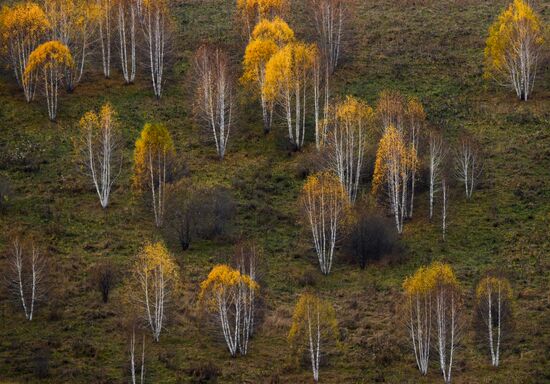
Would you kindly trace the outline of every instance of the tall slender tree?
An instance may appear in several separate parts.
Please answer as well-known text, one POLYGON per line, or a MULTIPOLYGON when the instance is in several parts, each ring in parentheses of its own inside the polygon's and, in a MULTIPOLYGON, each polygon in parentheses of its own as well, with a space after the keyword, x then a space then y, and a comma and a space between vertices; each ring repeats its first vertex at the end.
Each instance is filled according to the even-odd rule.
POLYGON ((137 45, 136 25, 138 22, 138 3, 142 0, 115 0, 114 6, 115 10, 117 24, 119 53, 121 67, 124 79, 126 84, 130 84, 134 82, 136 74, 137 59, 136 43, 137 45))
POLYGON ((80 141, 76 145, 81 154, 81 160, 91 178, 99 198, 102 208, 106 208, 109 204, 110 194, 113 186, 121 172, 123 161, 123 149, 120 131, 120 126, 113 107, 108 102, 100 109, 99 113, 92 111, 85 113, 79 123, 82 132, 80 141))
POLYGON ((198 49, 195 55, 194 62, 194 77, 196 82, 195 99, 195 104, 196 114, 198 118, 203 124, 205 128, 211 132, 215 143, 218 156, 223 159, 226 153, 227 145, 234 116, 234 107, 233 98, 235 93, 233 79, 230 72, 230 68, 229 59, 226 53, 219 48, 215 48, 204 45, 198 49))
POLYGON ((322 351, 327 350, 332 340, 338 342, 338 333, 336 313, 332 305, 329 301, 320 298, 316 295, 311 293, 306 292, 301 294, 295 307, 293 315, 291 328, 288 337, 289 341, 294 349, 299 352, 303 351, 304 349, 308 351, 314 382, 319 382, 319 373, 322 351))
POLYGON ((353 204, 357 198, 367 143, 368 139, 372 133, 374 112, 371 107, 365 102, 354 97, 348 96, 345 100, 337 104, 334 109, 330 125, 331 130, 327 140, 329 148, 330 158, 330 167, 339 178, 347 193, 349 200, 353 204))
POLYGON ((314 245, 318 258, 321 271, 326 275, 330 273, 333 263, 335 248, 339 233, 341 232, 349 213, 349 204, 347 195, 345 190, 337 176, 330 172, 326 171, 308 177, 302 189, 300 199, 300 203, 303 209, 304 219, 310 226, 314 245))
POLYGON ((321 52, 322 57, 330 74, 334 72, 338 64, 342 49, 342 40, 344 32, 344 23, 347 15, 348 1, 344 0, 309 0, 312 17, 316 28, 317 36, 317 43, 321 52))
POLYGON ((161 227, 163 223, 165 208, 166 186, 171 170, 173 159, 175 155, 174 145, 170 134, 164 125, 146 123, 141 133, 140 138, 136 141, 134 155, 134 186, 141 191, 149 191, 152 201, 152 205, 156 226, 161 227))

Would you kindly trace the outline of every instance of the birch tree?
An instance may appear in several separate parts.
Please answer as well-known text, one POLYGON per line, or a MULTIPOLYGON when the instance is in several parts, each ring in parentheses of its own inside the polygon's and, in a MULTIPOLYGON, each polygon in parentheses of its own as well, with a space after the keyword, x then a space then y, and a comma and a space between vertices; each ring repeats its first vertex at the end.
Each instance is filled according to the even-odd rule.
POLYGON ((330 157, 329 163, 331 168, 340 180, 345 189, 350 202, 353 204, 357 198, 367 143, 367 141, 371 134, 373 115, 373 110, 363 101, 353 97, 348 96, 345 101, 338 103, 334 109, 334 114, 331 126, 331 131, 328 136, 328 141, 330 157))
MULTIPOLYGON (((251 289, 249 285, 242 281, 239 287, 239 295, 246 296, 242 308, 242 326, 238 328, 240 332, 239 339, 239 352, 244 355, 248 352, 248 343, 250 338, 254 332, 256 309, 257 293, 258 289, 251 289)), ((237 245, 233 261, 236 270, 240 272, 242 276, 249 276, 252 281, 259 285, 259 272, 261 252, 260 248, 252 242, 245 242, 237 245)))
POLYGON ((430 131, 428 138, 428 156, 429 178, 429 215, 430 221, 433 217, 433 210, 435 197, 439 190, 443 170, 442 168, 447 156, 447 151, 442 136, 438 133, 434 131, 430 131))
POLYGON ((341 231, 349 212, 349 205, 347 196, 345 190, 337 176, 334 175, 330 172, 325 171, 308 177, 302 189, 300 200, 300 204, 303 210, 304 220, 310 225, 314 245, 322 273, 326 275, 330 273, 333 263, 335 247, 338 238, 339 230, 341 231))
POLYGON ((435 346, 439 356, 439 364, 445 383, 450 383, 453 363, 456 349, 459 340, 461 320, 460 318, 461 298, 458 282, 450 265, 439 262, 434 262, 429 266, 420 268, 411 276, 406 279, 403 285, 405 293, 405 310, 409 332, 417 366, 424 376, 428 371, 431 340, 435 336, 435 346))
POLYGON ((61 80, 66 68, 71 68, 75 65, 72 56, 67 46, 57 41, 50 41, 39 46, 31 53, 24 73, 25 81, 29 80, 37 73, 43 85, 43 90, 47 103, 48 115, 50 120, 54 121, 57 115, 58 97, 58 91, 61 80))
POLYGON ((514 0, 490 27, 484 53, 485 59, 485 69, 484 74, 485 78, 494 80, 499 84, 514 89, 518 98, 522 100, 527 100, 532 92, 536 78, 537 68, 543 52, 545 27, 543 22, 539 16, 528 3, 522 0, 514 0))
POLYGON ((470 200, 476 187, 482 172, 482 161, 480 151, 476 143, 471 139, 467 137, 462 137, 459 142, 455 154, 455 171, 457 179, 464 184, 466 198, 470 200))
POLYGON ((289 8, 290 4, 289 0, 237 0, 237 10, 239 18, 243 21, 244 29, 250 40, 252 37, 252 32, 255 25, 259 23, 263 19, 271 20, 284 15, 289 8))
POLYGON ((313 68, 313 89, 315 132, 316 149, 320 151, 322 146, 326 141, 329 125, 330 99, 330 74, 327 65, 321 55, 317 54, 314 61, 313 68))
POLYGON ((32 321, 36 304, 43 294, 43 281, 45 274, 45 260, 38 249, 34 244, 30 245, 30 251, 24 249, 23 245, 17 237, 13 242, 11 254, 9 260, 11 271, 10 285, 15 295, 22 306, 26 320, 32 321))
POLYGON ((344 29, 344 25, 347 2, 344 0, 309 0, 311 12, 316 29, 317 35, 317 43, 321 52, 322 57, 327 66, 328 71, 331 75, 335 71, 341 54, 342 46, 342 40, 344 29))
POLYGON ((263 19, 255 27, 250 40, 246 48, 243 62, 244 72, 240 82, 246 85, 253 86, 255 91, 260 95, 264 129, 264 133, 269 133, 272 125, 273 111, 273 100, 267 99, 264 89, 266 82, 266 66, 272 56, 287 43, 294 41, 294 31, 281 19, 275 16, 274 20, 263 19))
POLYGON ((96 0, 99 12, 98 23, 99 37, 101 52, 103 73, 106 78, 110 78, 111 58, 112 39, 113 23, 113 4, 112 0, 96 0))
POLYGON ((130 364, 131 384, 145 384, 145 349, 146 345, 145 340, 145 334, 143 334, 141 348, 141 359, 136 364, 136 339, 135 324, 132 328, 132 332, 130 340, 129 350, 130 364), (138 372, 138 363, 140 364, 138 372))
POLYGON ((68 47, 75 62, 74 66, 65 68, 64 80, 67 91, 72 92, 81 80, 84 72, 85 63, 90 51, 90 46, 94 39, 96 24, 100 14, 100 10, 96 4, 85 0, 45 0, 44 4, 46 13, 51 27, 51 40, 55 40, 59 41, 68 47))
POLYGON ((391 211, 395 219, 396 229, 400 235, 403 231, 403 225, 407 210, 407 187, 411 177, 412 169, 416 167, 417 159, 416 152, 410 146, 406 145, 402 134, 397 129, 390 125, 386 130, 380 141, 377 152, 372 187, 372 193, 375 195, 381 191, 384 184, 388 198, 391 211))
POLYGON ((130 84, 135 81, 136 71, 136 25, 138 22, 138 3, 142 0, 116 0, 114 5, 116 16, 119 46, 119 54, 122 73, 126 84, 130 84))
POLYGON ((411 276, 406 278, 403 284, 404 294, 404 308, 403 317, 406 322, 412 345, 416 364, 422 375, 426 375, 429 367, 430 349, 432 337, 432 328, 433 294, 430 279, 430 274, 427 268, 421 267, 411 276))
MULTIPOLYGON (((409 98, 406 111, 406 116, 407 122, 406 122, 408 141, 410 144, 411 150, 415 152, 418 158, 420 151, 420 139, 423 134, 426 116, 423 106, 416 98, 409 98)), ((411 178, 408 217, 412 219, 414 204, 414 196, 417 176, 416 175, 417 167, 415 163, 411 170, 411 178)))
POLYGON ((123 148, 120 129, 116 113, 111 105, 107 103, 100 109, 99 113, 92 111, 85 113, 79 123, 81 131, 81 139, 78 144, 78 148, 81 153, 81 159, 92 181, 99 198, 102 208, 106 208, 109 203, 110 194, 113 186, 121 172, 123 160, 123 148))
POLYGON ((162 93, 162 87, 164 79, 164 69, 168 51, 168 47, 171 23, 170 12, 168 5, 167 0, 141 0, 140 13, 141 24, 148 58, 148 64, 150 69, 152 85, 155 97, 160 100, 162 93))
POLYGON ((294 349, 300 352, 307 350, 311 364, 312 371, 314 382, 319 382, 319 371, 321 358, 321 354, 329 348, 331 342, 336 341, 338 344, 338 328, 335 311, 331 303, 326 300, 322 300, 318 296, 311 293, 305 292, 299 298, 294 310, 291 327, 288 336, 289 341, 294 349))
POLYGON ((195 107, 197 116, 205 128, 210 131, 214 139, 218 156, 223 160, 226 150, 232 124, 234 109, 233 97, 235 92, 233 80, 230 71, 229 59, 226 53, 219 48, 212 48, 203 44, 198 50, 195 55, 194 62, 194 78, 196 82, 195 107))
POLYGON ((242 273, 238 270, 225 265, 217 265, 212 269, 207 278, 201 283, 199 299, 207 304, 210 310, 217 313, 224 337, 226 343, 231 356, 235 357, 239 353, 244 356, 247 352, 248 344, 248 339, 251 333, 251 326, 249 314, 253 309, 251 300, 255 297, 250 295, 250 291, 257 291, 260 287, 250 276, 242 273))
POLYGON ((461 297, 458 282, 451 267, 447 264, 436 262, 430 266, 430 272, 433 276, 432 278, 434 301, 434 313, 436 341, 436 346, 439 356, 439 363, 445 384, 451 383, 452 371, 455 356, 455 352, 459 341, 461 324, 460 314, 461 308, 461 297))
POLYGON ((173 257, 162 243, 154 243, 152 244, 146 244, 138 254, 132 270, 132 284, 129 288, 136 304, 145 322, 150 329, 154 340, 158 343, 161 332, 166 322, 168 305, 180 287, 179 267, 173 257))
POLYGON ((263 91, 267 100, 279 103, 288 127, 288 137, 296 150, 301 149, 304 143, 306 126, 307 96, 312 78, 314 65, 318 52, 316 46, 302 43, 290 43, 275 53, 270 59, 266 66, 266 79, 263 91))
POLYGON ((43 10, 37 3, 30 2, 16 4, 11 7, 6 5, 1 8, 0 15, 0 51, 5 51, 9 58, 9 62, 13 70, 18 85, 23 91, 26 101, 29 102, 33 100, 37 84, 37 78, 38 74, 33 72, 26 77, 24 75, 25 70, 28 61, 31 54, 44 39, 47 31, 50 27, 49 22, 43 10))
POLYGON ((479 282, 476 289, 476 310, 484 325, 484 334, 488 343, 492 366, 498 367, 500 362, 500 355, 502 335, 508 331, 508 326, 511 316, 511 303, 513 293, 509 281, 505 278, 497 276, 488 275, 479 282))
POLYGON ((134 185, 137 190, 142 191, 149 191, 151 199, 156 226, 161 227, 163 223, 165 208, 166 187, 168 178, 170 174, 175 152, 174 145, 170 134, 164 125, 147 123, 144 127, 141 133, 140 138, 136 141, 134 155, 134 185))

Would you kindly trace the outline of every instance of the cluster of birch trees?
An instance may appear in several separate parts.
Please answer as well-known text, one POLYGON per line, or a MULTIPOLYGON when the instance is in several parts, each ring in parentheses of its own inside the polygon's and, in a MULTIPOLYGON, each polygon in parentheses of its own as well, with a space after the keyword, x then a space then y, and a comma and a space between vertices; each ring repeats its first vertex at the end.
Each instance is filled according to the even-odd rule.
MULTIPOLYGON (((406 321, 415 360, 418 368, 422 375, 427 375, 430 359, 430 348, 434 345, 437 352, 439 366, 445 383, 451 383, 452 370, 460 340, 464 332, 465 319, 464 306, 464 293, 450 264, 435 262, 428 266, 419 268, 413 275, 405 279, 403 284, 404 296, 403 315, 406 321)), ((489 273, 478 282, 475 292, 475 316, 481 324, 478 332, 485 341, 493 366, 498 367, 500 359, 501 342, 510 331, 512 316, 511 306, 512 290, 509 281, 499 273, 489 273)))
POLYGON ((108 79, 116 61, 126 84, 134 83, 139 63, 149 69, 154 95, 159 99, 162 94, 163 77, 167 58, 170 52, 170 37, 173 26, 168 1, 160 0, 101 0, 97 1, 77 0, 44 0, 43 4, 27 1, 3 7, 0 13, 0 37, 9 64, 12 68, 15 78, 28 103, 35 98, 36 90, 41 89, 47 102, 49 120, 55 120, 57 113, 58 89, 63 86, 71 93, 81 81, 87 67, 96 63, 89 59, 94 55, 99 55, 103 74, 108 79), (119 58, 113 59, 117 53, 119 58))

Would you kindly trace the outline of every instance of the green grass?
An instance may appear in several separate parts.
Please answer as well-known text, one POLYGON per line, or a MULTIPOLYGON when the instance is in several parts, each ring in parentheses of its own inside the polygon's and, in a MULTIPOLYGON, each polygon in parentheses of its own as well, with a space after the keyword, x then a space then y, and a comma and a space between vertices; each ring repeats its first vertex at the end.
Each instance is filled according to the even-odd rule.
MULTIPOLYGON (((195 242, 187 252, 173 251, 182 269, 184 293, 177 298, 169 326, 158 344, 150 344, 147 351, 148 383, 191 383, 189 369, 209 361, 220 369, 219 383, 262 383, 277 375, 282 383, 312 382, 309 367, 295 364, 286 341, 293 305, 302 288, 299 281, 305 270, 314 271, 318 290, 334 303, 344 338, 341 351, 332 351, 321 371, 322 383, 439 383, 442 378, 434 362, 426 378, 418 375, 397 306, 403 278, 421 265, 437 259, 452 262, 466 295, 464 339, 453 372, 455 383, 550 383, 550 369, 546 359, 550 354, 549 241, 550 201, 550 75, 546 61, 531 102, 518 103, 511 92, 488 85, 481 79, 483 48, 487 27, 507 2, 439 1, 405 5, 390 1, 361 1, 351 26, 347 53, 334 81, 334 94, 355 94, 374 104, 380 91, 390 87, 421 98, 431 124, 442 126, 449 141, 468 131, 482 143, 486 158, 483 184, 467 202, 458 186, 453 189, 448 241, 442 242, 438 226, 426 220, 427 198, 424 193, 417 194, 415 219, 405 225, 403 261, 398 264, 369 266, 365 271, 339 261, 328 278, 318 272, 308 233, 299 225, 296 200, 302 182, 296 170, 306 154, 288 152, 282 125, 267 137, 262 134, 261 118, 256 102, 243 92, 239 97, 240 117, 225 161, 217 161, 213 146, 205 143, 191 116, 189 58, 202 41, 226 44, 237 67, 244 45, 227 14, 224 0, 209 2, 178 3, 175 60, 161 102, 154 100, 144 69, 135 85, 124 86, 118 72, 108 81, 92 70, 73 94, 61 96, 58 123, 49 123, 43 102, 26 103, 7 70, 0 75, 0 150, 11 151, 29 141, 39 165, 30 170, 15 163, 3 164, 0 172, 11 180, 14 195, 6 212, 0 215, 0 250, 6 256, 13 231, 28 231, 39 235, 52 267, 48 302, 39 306, 32 324, 24 321, 20 310, 4 292, 0 299, 0 382, 39 382, 33 374, 32 357, 42 347, 50 351, 50 377, 41 381, 47 383, 118 383, 127 381, 127 336, 121 318, 120 284, 105 306, 89 280, 95 265, 108 259, 126 274, 138 249, 147 239, 158 239, 151 216, 130 188, 132 145, 146 121, 164 122, 174 137, 179 156, 188 162, 191 182, 223 185, 232 188, 239 204, 235 232, 258 240, 265 250, 268 267, 262 294, 265 305, 263 319, 246 357, 230 358, 214 325, 198 310, 197 286, 216 262, 223 261, 233 249, 230 241, 195 242), (115 107, 123 124, 126 150, 125 170, 112 195, 112 205, 103 213, 88 181, 80 176, 73 161, 72 144, 81 114, 109 100, 115 107), (476 347, 471 326, 474 284, 486 268, 502 267, 510 277, 515 291, 516 328, 511 346, 504 350, 500 369, 491 369, 487 354, 476 347)), ((294 12, 290 23, 303 37, 306 33, 301 12, 294 12)), ((545 3, 539 11, 548 23, 550 8, 545 3)))

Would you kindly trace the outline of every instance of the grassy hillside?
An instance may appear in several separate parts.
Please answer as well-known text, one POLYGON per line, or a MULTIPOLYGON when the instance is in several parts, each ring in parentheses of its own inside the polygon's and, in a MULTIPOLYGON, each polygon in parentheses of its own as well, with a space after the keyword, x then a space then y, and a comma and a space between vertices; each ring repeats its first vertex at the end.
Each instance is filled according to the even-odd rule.
MULTIPOLYGON (((178 153, 188 164, 190 182, 222 185, 232 189, 239 203, 234 232, 257 240, 264 248, 268 266, 262 293, 264 303, 263 318, 246 357, 230 358, 216 327, 209 324, 197 305, 198 285, 215 263, 225 260, 232 252, 232 240, 194 242, 188 251, 173 250, 181 267, 184 290, 159 344, 148 343, 147 376, 149 383, 194 383, 199 369, 209 364, 218 371, 218 383, 312 382, 308 364, 296 365, 286 341, 294 302, 303 288, 304 274, 314 275, 315 287, 335 305, 343 339, 341 351, 333 351, 321 369, 321 383, 438 383, 443 381, 435 362, 426 378, 419 375, 397 307, 403 278, 431 260, 445 260, 453 264, 467 297, 465 335, 453 369, 454 383, 550 383, 550 256, 550 74, 548 61, 544 63, 531 101, 519 103, 511 92, 488 85, 481 78, 484 41, 488 27, 508 1, 443 0, 439 1, 360 0, 352 22, 345 58, 334 79, 335 94, 354 94, 374 104, 381 90, 391 88, 419 98, 426 108, 429 122, 442 127, 449 141, 466 131, 474 135, 485 148, 484 181, 469 202, 457 186, 452 192, 448 240, 442 243, 439 227, 427 220, 427 195, 420 191, 417 196, 415 217, 405 225, 403 254, 400 263, 373 265, 363 271, 338 259, 332 273, 326 278, 319 273, 308 235, 298 223, 297 195, 303 182, 299 170, 307 154, 289 152, 282 125, 264 137, 258 105, 243 91, 239 96, 239 120, 224 162, 217 161, 213 144, 206 143, 191 116, 189 58, 202 41, 221 42, 231 51, 237 70, 244 45, 227 11, 228 0, 179 2, 175 8, 177 23, 175 58, 161 102, 154 100, 145 69, 134 86, 124 86, 118 70, 109 81, 92 69, 72 95, 61 94, 58 122, 49 124, 43 101, 26 104, 9 71, 0 73, 0 174, 9 177, 14 194, 6 211, 0 214, 0 254, 7 256, 12 230, 32 231, 40 236, 52 267, 48 300, 37 308, 36 319, 29 323, 4 290, 0 297, 0 383, 120 383, 128 381, 127 336, 121 322, 121 284, 104 305, 90 279, 97 264, 109 260, 125 275, 145 240, 162 238, 154 228, 152 215, 130 188, 132 148, 145 121, 164 122, 173 135, 178 153), (103 212, 88 181, 80 175, 73 161, 72 141, 78 133, 77 121, 83 113, 107 101, 113 103, 123 124, 126 153, 125 169, 112 195, 112 205, 103 212), (484 270, 500 266, 508 273, 515 292, 516 324, 511 348, 504 349, 500 369, 491 369, 489 355, 476 346, 471 328, 474 285, 484 270), (34 371, 36 356, 45 354, 49 363, 49 377, 38 380, 34 371)), ((300 4, 288 22, 304 37, 308 31, 300 4)), ((541 0, 539 10, 546 23, 550 22, 550 4, 541 0)))

